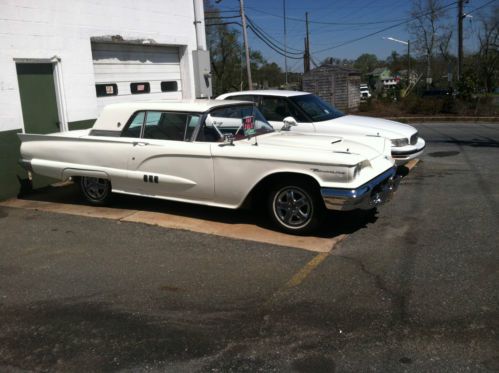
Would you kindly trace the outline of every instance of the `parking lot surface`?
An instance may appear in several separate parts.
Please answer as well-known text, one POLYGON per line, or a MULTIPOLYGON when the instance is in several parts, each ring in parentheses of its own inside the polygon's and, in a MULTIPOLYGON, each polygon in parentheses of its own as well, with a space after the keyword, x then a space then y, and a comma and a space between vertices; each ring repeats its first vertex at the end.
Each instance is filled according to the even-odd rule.
MULTIPOLYGON (((499 371, 499 166, 499 124, 432 123, 416 125, 428 146, 419 163, 403 180, 393 200, 375 213, 331 214, 317 241, 320 251, 280 241, 273 244, 237 238, 237 234, 207 234, 128 221, 123 218, 92 217, 82 205, 80 214, 50 212, 45 208, 31 209, 28 203, 80 204, 72 186, 60 189, 60 197, 53 197, 53 191, 40 191, 24 197, 24 208, 0 206, 0 371, 203 371, 389 372, 393 371, 422 372, 499 371)), ((226 224, 227 230, 239 225, 268 228, 259 215, 134 198, 119 197, 114 206, 118 214, 139 210, 143 213, 163 213, 226 224)))

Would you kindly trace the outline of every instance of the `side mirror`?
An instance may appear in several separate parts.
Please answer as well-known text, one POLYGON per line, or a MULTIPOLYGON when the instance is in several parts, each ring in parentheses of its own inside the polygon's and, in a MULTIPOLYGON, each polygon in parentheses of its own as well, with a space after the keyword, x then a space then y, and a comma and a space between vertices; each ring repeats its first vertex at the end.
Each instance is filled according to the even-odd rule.
POLYGON ((230 146, 235 146, 233 142, 234 142, 234 136, 231 134, 224 134, 223 137, 223 143, 222 143, 217 146, 221 147, 230 146))
POLYGON ((297 122, 293 117, 289 116, 283 119, 284 126, 280 130, 289 131, 291 127, 296 126, 297 126, 297 122))
POLYGON ((234 139, 234 135, 230 134, 224 134, 223 138, 224 142, 224 144, 231 145, 233 145, 234 139))

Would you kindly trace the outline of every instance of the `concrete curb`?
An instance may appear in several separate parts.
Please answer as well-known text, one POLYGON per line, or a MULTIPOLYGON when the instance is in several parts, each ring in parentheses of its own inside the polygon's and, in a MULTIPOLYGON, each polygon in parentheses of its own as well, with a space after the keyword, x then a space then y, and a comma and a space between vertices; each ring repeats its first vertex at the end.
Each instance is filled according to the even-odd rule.
POLYGON ((499 123, 499 117, 491 116, 486 117, 462 116, 458 117, 450 116, 442 116, 440 117, 386 117, 386 119, 407 123, 428 122, 484 122, 499 123))

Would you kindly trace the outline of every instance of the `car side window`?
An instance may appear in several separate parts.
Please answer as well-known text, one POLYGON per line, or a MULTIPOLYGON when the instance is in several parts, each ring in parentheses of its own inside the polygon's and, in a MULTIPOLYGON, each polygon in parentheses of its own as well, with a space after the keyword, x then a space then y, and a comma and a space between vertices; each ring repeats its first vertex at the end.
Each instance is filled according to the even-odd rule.
POLYGON ((143 138, 150 139, 154 139, 180 141, 189 140, 193 132, 199 121, 199 116, 185 113, 164 112, 148 111, 146 117, 143 138))
POLYGON ((282 98, 278 97, 267 96, 263 96, 260 108, 260 110, 266 119, 272 121, 282 121, 286 117, 291 115, 288 106, 287 102, 282 98))
POLYGON ((229 107, 228 107, 217 109, 211 111, 211 117, 224 118, 241 119, 246 115, 252 111, 252 106, 231 106, 229 107))
POLYGON ((288 102, 285 98, 281 97, 265 96, 261 96, 261 105, 258 107, 266 119, 272 121, 277 121, 281 122, 285 118, 289 116, 293 117, 299 122, 303 122, 308 121, 304 117, 295 106, 288 102))
POLYGON ((142 124, 143 126, 145 116, 145 112, 141 111, 143 112, 139 112, 135 113, 131 120, 129 124, 123 131, 121 136, 123 137, 140 138, 141 134, 142 124))

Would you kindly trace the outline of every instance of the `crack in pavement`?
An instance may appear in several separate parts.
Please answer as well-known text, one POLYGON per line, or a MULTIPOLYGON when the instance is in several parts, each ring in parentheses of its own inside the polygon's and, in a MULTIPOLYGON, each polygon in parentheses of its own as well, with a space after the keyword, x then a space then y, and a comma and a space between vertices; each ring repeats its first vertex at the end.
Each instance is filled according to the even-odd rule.
POLYGON ((354 263, 361 271, 374 279, 375 287, 385 293, 390 297, 393 311, 395 311, 392 315, 392 322, 390 326, 392 326, 398 322, 404 324, 408 322, 407 297, 411 294, 403 294, 390 289, 380 275, 370 271, 364 263, 360 259, 347 256, 343 255, 335 254, 334 256, 345 260, 354 263))

